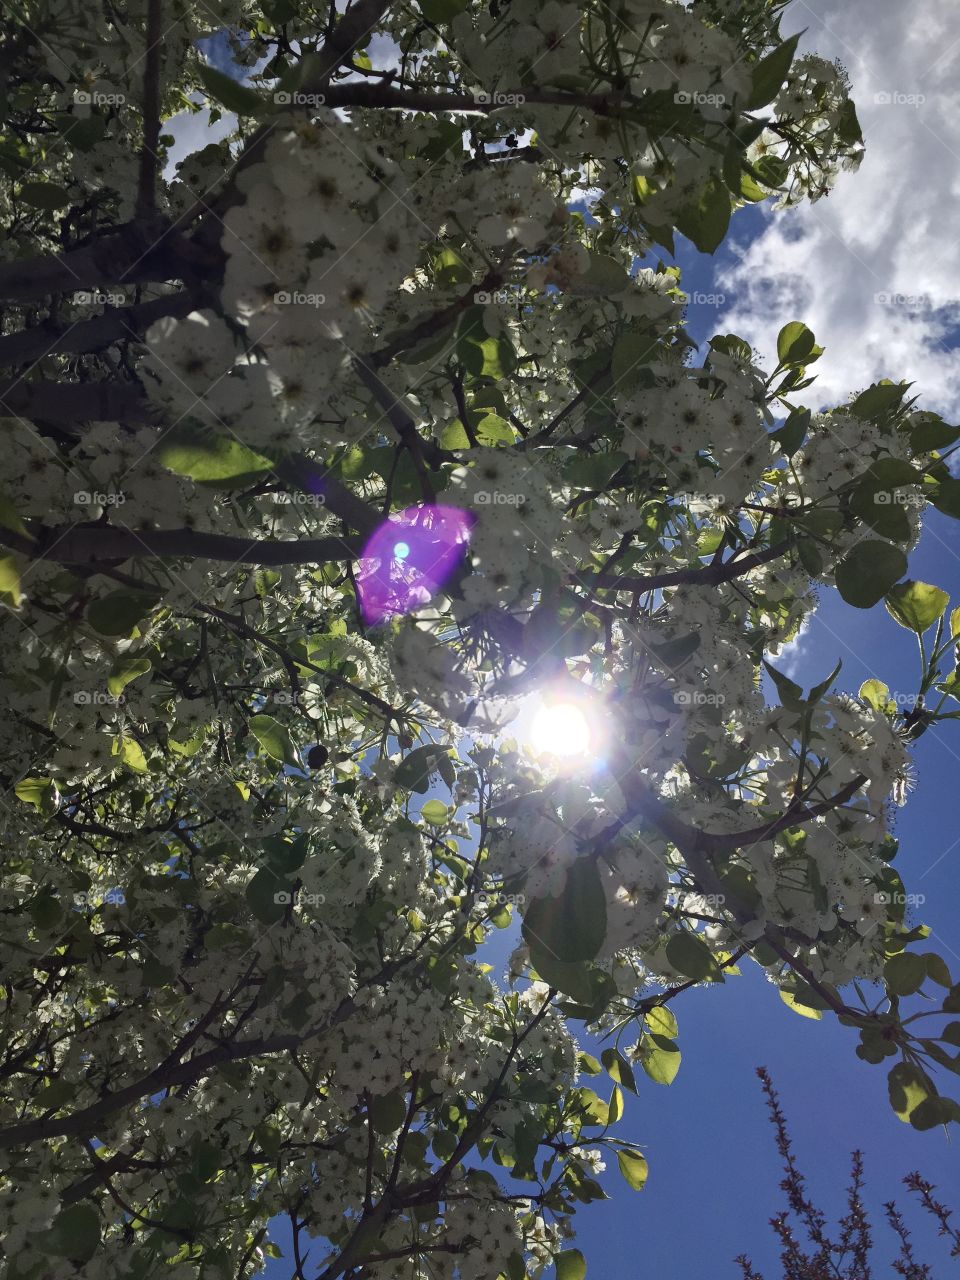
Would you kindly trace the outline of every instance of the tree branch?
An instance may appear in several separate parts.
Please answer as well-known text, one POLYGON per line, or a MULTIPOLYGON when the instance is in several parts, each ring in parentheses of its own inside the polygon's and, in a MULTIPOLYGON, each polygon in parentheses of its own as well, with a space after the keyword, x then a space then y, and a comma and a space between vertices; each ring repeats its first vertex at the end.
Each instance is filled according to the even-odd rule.
POLYGON ((140 217, 148 218, 155 212, 158 159, 157 155, 161 124, 160 81, 160 71, 162 40, 161 11, 161 0, 148 0, 146 28, 146 63, 144 80, 143 127, 143 143, 141 147, 138 181, 137 210, 140 217))
POLYGON ((229 564, 248 564, 264 566, 301 565, 356 559, 362 551, 362 540, 353 537, 285 540, 254 539, 199 532, 187 529, 134 531, 109 525, 77 525, 40 529, 35 540, 0 526, 0 543, 32 560, 64 564, 115 565, 131 559, 185 558, 223 561, 229 564))

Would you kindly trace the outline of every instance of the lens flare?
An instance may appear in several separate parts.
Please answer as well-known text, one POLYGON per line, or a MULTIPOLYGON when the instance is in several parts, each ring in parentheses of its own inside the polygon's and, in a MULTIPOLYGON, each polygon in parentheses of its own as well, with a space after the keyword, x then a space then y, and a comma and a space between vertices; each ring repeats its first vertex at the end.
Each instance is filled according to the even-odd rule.
POLYGON ((474 518, 472 513, 457 508, 426 504, 391 514, 370 537, 357 563, 355 573, 360 611, 366 625, 375 625, 423 607, 437 594, 462 562, 474 518))

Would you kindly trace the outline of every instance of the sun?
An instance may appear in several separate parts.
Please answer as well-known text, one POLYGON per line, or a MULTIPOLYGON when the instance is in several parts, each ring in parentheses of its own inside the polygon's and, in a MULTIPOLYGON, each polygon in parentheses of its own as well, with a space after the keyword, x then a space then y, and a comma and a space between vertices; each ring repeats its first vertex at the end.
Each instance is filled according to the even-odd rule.
POLYGON ((582 707, 573 702, 558 701, 541 705, 534 714, 529 731, 530 746, 539 754, 546 753, 565 758, 584 756, 590 751, 594 737, 589 719, 582 707))

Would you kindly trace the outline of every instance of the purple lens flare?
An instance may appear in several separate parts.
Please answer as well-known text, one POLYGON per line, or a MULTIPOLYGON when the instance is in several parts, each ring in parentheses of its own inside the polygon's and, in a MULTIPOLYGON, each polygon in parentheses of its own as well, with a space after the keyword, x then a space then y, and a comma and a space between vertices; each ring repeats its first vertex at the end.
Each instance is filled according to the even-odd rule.
POLYGON ((406 509, 391 514, 369 539, 356 566, 356 582, 361 614, 366 625, 375 625, 395 616, 406 614, 424 606, 442 587, 462 561, 475 517, 472 513, 458 508, 430 504, 406 509))

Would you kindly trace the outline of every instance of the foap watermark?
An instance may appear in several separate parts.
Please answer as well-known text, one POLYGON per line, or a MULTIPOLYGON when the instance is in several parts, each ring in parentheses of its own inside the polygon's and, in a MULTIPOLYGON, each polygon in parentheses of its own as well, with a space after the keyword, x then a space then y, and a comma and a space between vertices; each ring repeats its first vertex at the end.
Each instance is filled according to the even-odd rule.
POLYGON ((874 94, 874 104, 879 105, 886 105, 918 107, 924 104, 927 100, 925 95, 921 93, 897 91, 881 91, 874 94))
POLYGON ((122 493, 111 493, 96 491, 79 490, 74 493, 73 500, 75 505, 106 507, 123 505, 126 501, 126 496, 122 493))
POLYGON ((300 706, 302 702, 302 695, 300 691, 288 689, 279 689, 270 692, 269 696, 269 700, 276 705, 300 706))
POLYGON ((76 706, 122 706, 125 700, 123 694, 113 695, 103 690, 80 690, 74 693, 72 701, 76 706))
POLYGON ((509 894, 499 891, 481 891, 477 893, 475 901, 478 908, 482 907, 523 906, 526 902, 526 896, 521 893, 513 893, 509 894))
POLYGON ((727 101, 726 95, 714 92, 685 91, 681 90, 674 94, 674 102, 678 104, 718 107, 726 105, 727 101))
POLYGON ((274 294, 273 301, 275 305, 291 305, 321 307, 325 305, 326 300, 324 295, 320 293, 281 290, 274 294))
POLYGON ((74 301, 80 305, 101 305, 120 306, 126 304, 126 294, 121 291, 98 291, 77 291, 74 295, 74 301))
POLYGON ((513 92, 509 93, 498 91, 489 92, 481 90, 473 90, 473 100, 477 106, 515 106, 524 104, 526 100, 525 95, 513 92))
POLYGON ((473 500, 476 505, 509 506, 522 506, 526 501, 526 495, 521 493, 512 493, 501 491, 489 491, 481 490, 476 493, 473 500))
POLYGON ((103 905, 117 906, 124 905, 126 901, 125 895, 122 889, 115 887, 109 890, 101 897, 89 892, 81 891, 74 894, 73 899, 74 904, 79 907, 97 907, 103 905))
POLYGON ((684 295, 686 303, 698 306, 708 306, 717 307, 725 305, 727 300, 726 295, 722 293, 710 293, 695 291, 693 293, 684 295))
POLYGON ((479 291, 473 295, 473 302, 478 305, 505 304, 511 302, 511 295, 508 291, 502 290, 493 292, 479 291))
POLYGON ((725 501, 725 495, 721 493, 710 493, 695 491, 679 491, 674 495, 677 501, 688 506, 712 507, 725 501))
POLYGON ((112 106, 125 105, 127 98, 122 92, 103 92, 95 90, 79 90, 74 92, 73 99, 74 103, 78 105, 112 106))
POLYGON ((921 494, 898 490, 880 490, 873 495, 873 502, 877 505, 894 505, 914 507, 921 507, 925 504, 925 500, 921 494))
POLYGON ((903 307, 914 310, 922 310, 932 307, 932 301, 930 295, 924 294, 908 294, 897 292, 880 291, 874 294, 874 301, 877 305, 903 307))
POLYGON ((301 891, 296 894, 290 891, 280 890, 273 895, 273 900, 276 905, 292 905, 295 899, 299 905, 324 905, 326 901, 325 894, 301 891))
POLYGON ((290 493, 275 493, 275 501, 280 505, 287 505, 313 507, 324 506, 326 502, 325 496, 321 494, 314 494, 303 492, 294 492, 290 493))
POLYGON ((676 690, 673 695, 673 700, 676 706, 723 706, 727 700, 724 695, 707 691, 695 690, 676 690))
POLYGON ((908 906, 923 906, 927 897, 923 894, 909 894, 901 892, 877 891, 874 895, 875 904, 884 906, 889 905, 908 906))
POLYGON ((326 96, 321 93, 308 93, 296 90, 289 91, 277 91, 272 95, 274 103, 279 106, 310 107, 322 107, 326 101, 326 96))
POLYGON ((886 695, 885 701, 889 703, 893 703, 896 707, 911 710, 917 708, 921 703, 920 695, 913 693, 891 692, 886 695))

